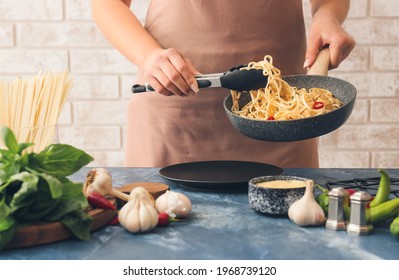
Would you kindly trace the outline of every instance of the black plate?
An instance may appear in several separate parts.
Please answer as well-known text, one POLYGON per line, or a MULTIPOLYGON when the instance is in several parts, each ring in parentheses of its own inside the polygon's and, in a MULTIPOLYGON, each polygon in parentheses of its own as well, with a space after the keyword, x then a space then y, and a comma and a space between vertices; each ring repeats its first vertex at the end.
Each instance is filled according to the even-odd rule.
POLYGON ((224 191, 248 190, 248 182, 251 178, 262 176, 281 175, 284 171, 279 167, 265 163, 241 161, 199 161, 197 162, 190 162, 172 165, 162 168, 158 173, 163 177, 177 183, 185 187, 201 190, 224 191))

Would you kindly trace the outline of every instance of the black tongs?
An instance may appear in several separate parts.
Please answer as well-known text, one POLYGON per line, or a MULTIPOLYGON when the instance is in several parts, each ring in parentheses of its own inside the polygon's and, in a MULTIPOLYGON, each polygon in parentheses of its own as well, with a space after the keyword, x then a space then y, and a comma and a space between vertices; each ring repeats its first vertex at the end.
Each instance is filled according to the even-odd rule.
MULTIPOLYGON (((222 73, 199 75, 195 76, 198 83, 199 88, 220 87, 226 88, 231 90, 242 91, 256 90, 262 88, 266 87, 268 77, 263 75, 263 70, 259 69, 247 69, 239 70, 242 68, 246 67, 246 65, 240 65, 230 69, 229 71, 222 73)), ((145 85, 137 84, 133 85, 131 90, 134 93, 150 91, 155 91, 147 82, 145 85)))

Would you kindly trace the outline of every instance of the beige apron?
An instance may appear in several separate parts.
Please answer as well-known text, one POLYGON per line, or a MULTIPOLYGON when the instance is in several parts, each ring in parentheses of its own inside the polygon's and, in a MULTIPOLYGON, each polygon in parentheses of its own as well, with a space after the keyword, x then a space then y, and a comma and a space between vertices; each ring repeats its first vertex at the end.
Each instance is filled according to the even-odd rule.
MULTIPOLYGON (((301 0, 280 1, 276 0, 153 0, 149 8, 145 24, 146 28, 163 48, 175 48, 189 58, 201 73, 212 73, 223 72, 236 65, 262 60, 266 54, 272 55, 276 66, 282 70, 283 75, 304 73, 302 68, 306 46, 301 0)), ((137 167, 159 167, 183 162, 209 160, 241 160, 263 162, 283 167, 318 167, 317 138, 300 142, 274 143, 255 140, 242 135, 233 128, 224 111, 223 100, 229 93, 228 89, 201 89, 196 97, 163 96, 157 93, 139 93, 133 95, 129 105, 125 165, 137 167)), ((144 82, 142 72, 139 72, 138 82, 144 82)))

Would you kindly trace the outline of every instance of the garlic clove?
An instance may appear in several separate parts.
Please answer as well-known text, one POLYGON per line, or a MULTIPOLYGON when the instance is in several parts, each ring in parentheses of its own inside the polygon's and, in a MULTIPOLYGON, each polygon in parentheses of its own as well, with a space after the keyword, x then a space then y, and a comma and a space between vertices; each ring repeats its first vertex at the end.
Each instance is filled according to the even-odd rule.
POLYGON ((140 232, 139 214, 137 205, 136 201, 130 201, 124 205, 119 212, 118 217, 119 223, 130 232, 140 232))
POLYGON ((140 231, 146 231, 150 229, 152 224, 151 215, 148 214, 149 211, 151 211, 151 209, 148 209, 145 204, 144 204, 140 201, 138 202, 139 206, 139 215, 140 227, 140 231))
MULTIPOLYGON (((138 194, 141 198, 142 199, 148 200, 151 204, 155 206, 155 201, 152 195, 143 187, 135 187, 130 193, 130 195, 131 195, 138 194)), ((130 196, 129 195, 129 200, 130 198, 130 196)))

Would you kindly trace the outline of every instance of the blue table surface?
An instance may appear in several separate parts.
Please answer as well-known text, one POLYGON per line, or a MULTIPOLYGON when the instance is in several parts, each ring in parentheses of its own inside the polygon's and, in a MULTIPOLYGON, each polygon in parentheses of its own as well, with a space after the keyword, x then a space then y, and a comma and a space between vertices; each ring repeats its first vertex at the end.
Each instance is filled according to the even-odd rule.
MULTIPOLYGON (((184 193, 192 200, 193 210, 188 220, 181 223, 175 223, 167 227, 158 227, 148 233, 138 234, 129 233, 120 226, 106 226, 94 232, 90 241, 81 241, 74 238, 50 244, 20 249, 8 249, 0 252, 0 259, 20 260, 25 259, 47 260, 62 259, 72 260, 91 259, 108 259, 112 260, 137 259, 189 259, 207 260, 260 259, 291 260, 306 259, 350 260, 367 259, 399 259, 399 240, 390 235, 389 225, 376 227, 371 234, 364 236, 351 235, 343 231, 328 230, 323 227, 300 227, 284 217, 272 217, 259 214, 249 207, 246 190, 237 193, 201 191, 192 190, 160 177, 158 168, 106 168, 112 173, 114 186, 121 186, 127 183, 149 181, 167 183, 172 190, 184 193)), ((285 174, 310 178, 322 185, 331 180, 349 180, 355 178, 380 177, 376 169, 285 169, 285 174)), ((71 177, 76 181, 82 181, 89 168, 84 168, 71 177)), ((386 169, 392 177, 399 178, 399 169, 386 169)))

